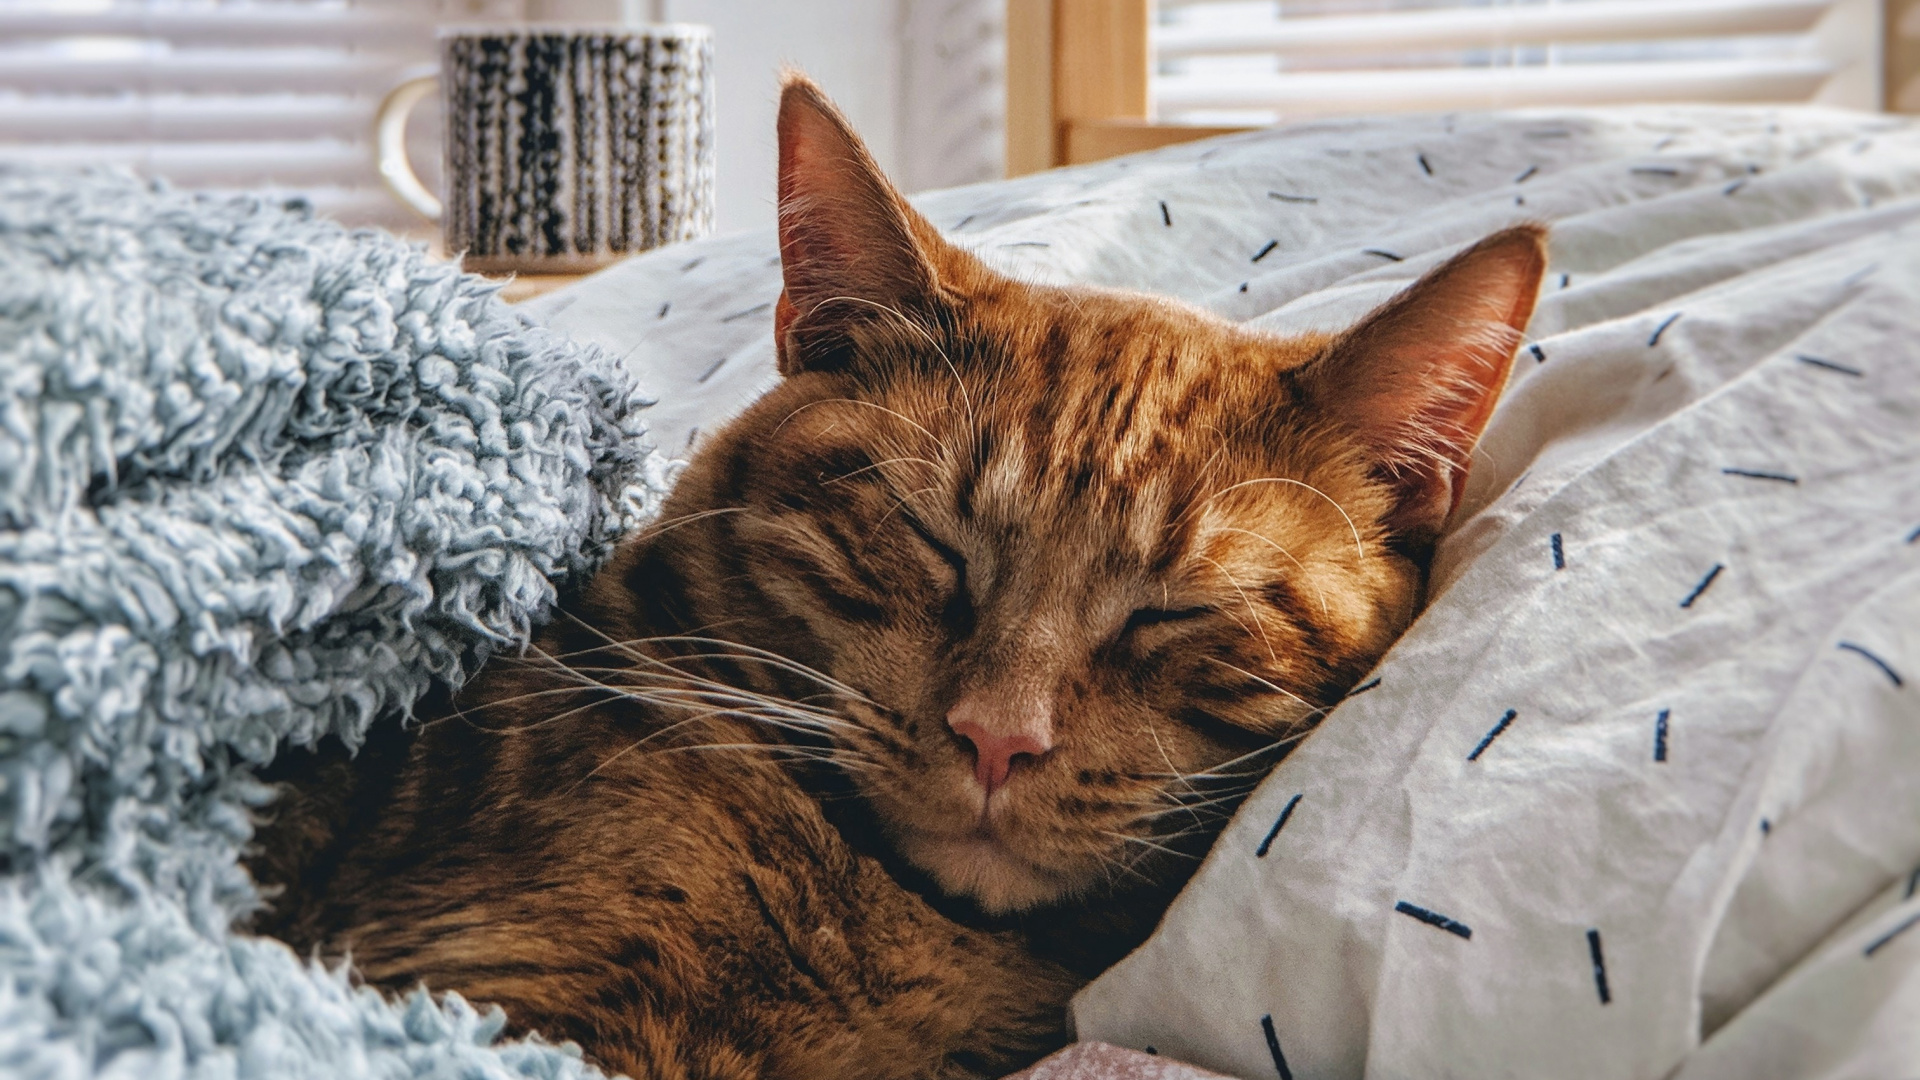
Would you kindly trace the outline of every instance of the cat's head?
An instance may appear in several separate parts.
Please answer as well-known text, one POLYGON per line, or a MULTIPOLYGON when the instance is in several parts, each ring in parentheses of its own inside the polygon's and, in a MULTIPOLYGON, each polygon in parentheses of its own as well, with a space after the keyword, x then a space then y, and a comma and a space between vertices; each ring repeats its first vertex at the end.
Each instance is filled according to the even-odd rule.
POLYGON ((1473 445, 1492 410, 1531 312, 1544 262, 1542 229, 1510 228, 1467 250, 1341 335, 1280 339, 1166 299, 1096 289, 1032 286, 994 272, 944 239, 890 187, 846 122, 810 82, 790 79, 779 112, 780 241, 786 282, 775 320, 782 383, 701 449, 664 514, 692 588, 683 614, 710 633, 783 654, 845 685, 816 698, 852 781, 904 855, 946 889, 996 912, 1031 908, 1111 884, 1182 874, 1261 771, 1362 677, 1416 615, 1429 549, 1459 498, 1473 445))

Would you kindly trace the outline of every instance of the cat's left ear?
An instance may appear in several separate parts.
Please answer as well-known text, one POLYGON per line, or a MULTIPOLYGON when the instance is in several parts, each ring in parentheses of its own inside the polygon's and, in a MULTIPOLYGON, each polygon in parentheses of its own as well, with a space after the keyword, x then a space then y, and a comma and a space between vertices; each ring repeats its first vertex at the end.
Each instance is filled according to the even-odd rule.
POLYGON ((1435 269, 1363 320, 1296 375, 1310 402, 1360 436, 1393 489, 1397 504, 1385 523, 1397 534, 1416 543, 1435 540, 1462 496, 1473 449, 1492 414, 1533 311, 1546 261, 1546 229, 1524 224, 1487 237, 1435 269))
POLYGON ((814 83, 791 71, 784 78, 777 125, 779 238, 785 286, 775 310, 775 340, 781 374, 790 376, 803 371, 833 369, 846 360, 849 337, 863 322, 914 317, 938 299, 939 279, 933 259, 946 249, 936 230, 908 205, 881 171, 852 127, 814 83))

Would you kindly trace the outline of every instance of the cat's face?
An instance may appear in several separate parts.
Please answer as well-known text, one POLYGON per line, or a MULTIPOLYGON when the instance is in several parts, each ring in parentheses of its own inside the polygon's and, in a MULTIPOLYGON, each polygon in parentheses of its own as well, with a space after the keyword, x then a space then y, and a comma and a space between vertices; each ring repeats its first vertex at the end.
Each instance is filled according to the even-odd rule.
POLYGON ((821 670, 870 698, 833 703, 856 726, 835 737, 859 762, 850 773, 905 855, 947 888, 998 910, 1045 902, 1117 875, 1162 873, 1163 848, 1188 853, 1275 755, 1255 755, 1220 775, 1208 770, 1300 732, 1359 678, 1412 617, 1420 573, 1378 524, 1391 506, 1358 454, 1330 431, 1293 415, 1281 369, 1311 357, 1316 342, 1281 347, 1143 298, 1009 289, 971 299, 958 326, 925 326, 931 340, 878 327, 858 347, 879 359, 869 374, 799 373, 710 450, 703 464, 734 470, 723 504, 748 508, 725 525, 758 602, 791 620, 770 646, 821 670))
POLYGON ((1031 287, 1001 277, 945 243, 891 192, 851 135, 808 84, 792 85, 781 111, 784 293, 778 323, 784 383, 703 449, 666 512, 667 520, 719 509, 696 530, 703 574, 717 583, 696 606, 722 633, 793 658, 848 688, 821 696, 840 760, 903 854, 947 890, 1003 912, 1183 872, 1262 771, 1363 675, 1415 615, 1425 552, 1457 497, 1469 450, 1492 405, 1531 307, 1542 260, 1537 230, 1516 230, 1484 243, 1345 336, 1284 340, 1246 331, 1178 304, 1123 293, 1031 287))

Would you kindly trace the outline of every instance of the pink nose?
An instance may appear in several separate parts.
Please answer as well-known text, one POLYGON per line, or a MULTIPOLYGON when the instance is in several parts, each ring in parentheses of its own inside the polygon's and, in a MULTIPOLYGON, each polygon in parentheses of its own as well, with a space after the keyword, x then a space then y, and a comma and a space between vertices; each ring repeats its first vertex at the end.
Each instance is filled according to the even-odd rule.
POLYGON ((1022 758, 1038 758, 1053 747, 1049 708, 1042 703, 1028 702, 1010 704, 983 694, 969 694, 948 712, 948 724, 953 731, 972 745, 975 752, 975 776, 989 798, 1006 783, 1016 760, 1022 758))

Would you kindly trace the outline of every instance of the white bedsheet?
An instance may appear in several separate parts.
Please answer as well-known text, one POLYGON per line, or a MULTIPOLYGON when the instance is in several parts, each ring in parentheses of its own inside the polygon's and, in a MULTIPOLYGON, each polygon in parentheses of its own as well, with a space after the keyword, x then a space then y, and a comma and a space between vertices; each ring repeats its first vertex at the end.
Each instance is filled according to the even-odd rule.
MULTIPOLYGON (((1010 272, 1164 291, 1276 330, 1344 324, 1468 241, 1520 218, 1553 222, 1551 275, 1514 377, 1478 455, 1458 526, 1437 557, 1434 604, 1379 668, 1254 794, 1150 942, 1079 995, 1074 1012, 1081 1036, 1156 1050, 1239 1076, 1920 1077, 1920 293, 1920 128, 1887 118, 1829 111, 1692 109, 1468 114, 1300 125, 916 200, 939 226, 1010 272)), ((770 306, 780 287, 772 235, 758 232, 660 251, 527 306, 538 319, 626 354, 662 402, 652 421, 670 448, 723 419, 771 381, 770 306)))

